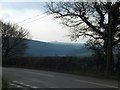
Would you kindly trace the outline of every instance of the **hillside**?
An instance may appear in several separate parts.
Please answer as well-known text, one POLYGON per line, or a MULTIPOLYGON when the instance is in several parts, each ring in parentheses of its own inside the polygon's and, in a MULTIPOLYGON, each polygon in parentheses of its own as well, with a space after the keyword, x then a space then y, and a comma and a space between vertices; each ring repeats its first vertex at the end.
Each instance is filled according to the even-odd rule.
POLYGON ((33 40, 27 40, 28 48, 26 49, 25 56, 88 56, 92 54, 92 51, 86 48, 85 48, 84 44, 74 43, 70 43, 54 42, 44 42, 33 40))

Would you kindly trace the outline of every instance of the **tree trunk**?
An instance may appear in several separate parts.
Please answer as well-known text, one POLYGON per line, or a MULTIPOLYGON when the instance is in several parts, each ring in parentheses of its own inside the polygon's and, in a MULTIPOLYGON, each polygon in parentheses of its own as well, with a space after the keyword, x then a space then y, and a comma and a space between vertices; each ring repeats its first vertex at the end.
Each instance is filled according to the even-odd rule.
POLYGON ((107 59, 106 74, 107 72, 108 76, 110 74, 112 74, 114 66, 113 53, 112 45, 111 44, 111 40, 108 40, 107 51, 106 55, 107 59))
POLYGON ((111 7, 111 3, 109 1, 108 3, 109 8, 108 15, 108 25, 107 38, 107 45, 106 50, 107 48, 106 53, 107 63, 106 67, 106 71, 107 75, 112 74, 113 69, 114 65, 113 54, 113 45, 112 41, 113 39, 112 30, 111 26, 112 28, 112 20, 110 8, 111 7))

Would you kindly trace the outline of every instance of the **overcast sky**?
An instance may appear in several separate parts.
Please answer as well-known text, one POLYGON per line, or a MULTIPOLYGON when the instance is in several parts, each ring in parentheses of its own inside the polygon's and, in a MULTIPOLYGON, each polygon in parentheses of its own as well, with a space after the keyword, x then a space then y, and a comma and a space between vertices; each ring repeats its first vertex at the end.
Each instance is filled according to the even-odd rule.
MULTIPOLYGON (((46 10, 45 6, 45 2, 3 2, 5 3, 1 2, 0 3, 0 19, 4 20, 6 22, 16 23, 21 26, 28 30, 30 33, 31 38, 34 40, 36 40, 48 42, 54 41, 63 42, 71 42, 69 37, 66 35, 69 35, 70 34, 68 29, 63 26, 63 25, 58 23, 52 16, 53 15, 47 15, 44 13, 46 10), (31 19, 30 19, 31 17, 35 17, 31 19), (29 17, 29 20, 27 20, 25 19, 28 19, 29 17), (27 21, 23 21, 25 22, 22 21, 25 20, 26 20, 27 21)), ((80 43, 84 43, 85 41, 82 37, 79 41, 80 43)))

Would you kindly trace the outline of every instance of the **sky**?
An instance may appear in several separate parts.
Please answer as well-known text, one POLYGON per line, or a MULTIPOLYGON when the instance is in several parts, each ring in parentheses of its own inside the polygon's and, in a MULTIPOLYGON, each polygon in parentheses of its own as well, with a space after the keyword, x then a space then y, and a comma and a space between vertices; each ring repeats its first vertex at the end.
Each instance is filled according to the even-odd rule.
MULTIPOLYGON (((64 25, 63 25, 59 23, 59 21, 52 17, 54 16, 50 15, 49 15, 45 13, 47 9, 46 9, 45 5, 47 4, 44 2, 0 2, 0 10, 1 14, 0 15, 0 19, 6 22, 9 22, 19 24, 17 25, 21 26, 30 32, 30 36, 33 40, 37 40, 47 42, 55 41, 58 42, 71 42, 70 37, 67 36, 70 34, 68 27, 67 29, 64 25), (27 21, 24 21, 25 20, 27 21)), ((76 42, 84 43, 85 41, 85 39, 81 38, 76 42)))

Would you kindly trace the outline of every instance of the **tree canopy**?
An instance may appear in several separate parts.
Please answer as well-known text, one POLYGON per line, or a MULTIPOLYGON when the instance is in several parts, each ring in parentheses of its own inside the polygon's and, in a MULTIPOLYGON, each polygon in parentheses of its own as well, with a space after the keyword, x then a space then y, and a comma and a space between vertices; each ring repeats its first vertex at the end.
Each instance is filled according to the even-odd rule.
POLYGON ((70 28, 71 35, 70 33, 70 35, 72 39, 76 39, 80 37, 80 36, 89 37, 88 44, 95 47, 96 48, 101 47, 105 50, 103 50, 106 56, 107 63, 106 68, 108 72, 112 70, 113 68, 114 61, 113 60, 113 48, 119 45, 120 43, 120 1, 118 2, 52 2, 47 4, 48 13, 53 14, 54 17, 57 18, 61 19, 62 24, 63 24, 70 28))
POLYGON ((21 27, 15 24, 7 23, 6 23, 2 21, 0 21, 1 26, 2 38, 2 56, 6 58, 9 57, 11 57, 19 55, 23 55, 25 50, 27 47, 27 43, 25 43, 25 41, 29 36, 29 32, 27 31, 21 27))

